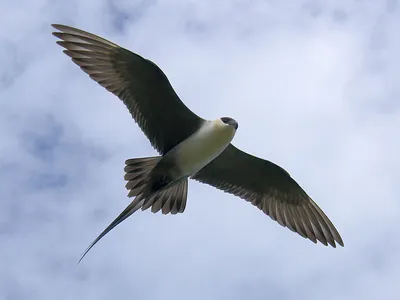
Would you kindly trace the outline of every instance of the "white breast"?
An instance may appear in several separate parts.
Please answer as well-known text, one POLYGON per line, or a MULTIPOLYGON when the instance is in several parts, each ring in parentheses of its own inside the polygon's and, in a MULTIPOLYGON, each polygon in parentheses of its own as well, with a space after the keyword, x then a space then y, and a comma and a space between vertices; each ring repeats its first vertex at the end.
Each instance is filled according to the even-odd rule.
POLYGON ((180 170, 183 172, 182 176, 192 176, 218 156, 229 145, 235 134, 235 128, 224 123, 220 120, 205 123, 198 131, 175 147, 171 154, 176 155, 175 158, 180 170))

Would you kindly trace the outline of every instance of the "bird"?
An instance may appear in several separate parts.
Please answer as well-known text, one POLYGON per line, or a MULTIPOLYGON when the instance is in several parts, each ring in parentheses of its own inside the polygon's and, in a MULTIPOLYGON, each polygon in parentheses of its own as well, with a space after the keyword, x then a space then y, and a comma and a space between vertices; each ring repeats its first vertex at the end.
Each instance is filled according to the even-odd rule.
POLYGON ((132 117, 159 155, 127 159, 124 168, 127 196, 134 199, 89 246, 80 258, 79 263, 95 244, 114 228, 138 210, 150 210, 154 213, 170 214, 174 215, 185 211, 187 199, 189 179, 204 183, 249 202, 282 226, 315 243, 319 242, 326 246, 344 246, 343 240, 334 225, 322 210, 286 170, 270 161, 254 156, 239 149, 231 143, 238 128, 238 122, 230 117, 222 117, 215 120, 207 120, 200 117, 186 106, 175 91, 166 75, 154 62, 99 36, 74 27, 58 24, 51 24, 57 31, 51 33, 58 38, 57 44, 64 48, 63 52, 91 78, 122 101, 126 106, 132 117))

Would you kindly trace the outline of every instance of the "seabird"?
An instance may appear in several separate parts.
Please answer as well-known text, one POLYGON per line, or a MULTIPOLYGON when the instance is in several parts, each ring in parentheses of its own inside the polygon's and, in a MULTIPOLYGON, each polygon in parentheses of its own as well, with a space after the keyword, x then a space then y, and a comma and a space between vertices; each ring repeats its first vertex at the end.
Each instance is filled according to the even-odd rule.
POLYGON ((211 121, 203 119, 190 110, 179 98, 163 71, 153 62, 98 36, 79 29, 64 25, 52 24, 59 31, 52 34, 61 40, 56 43, 65 48, 64 53, 95 81, 122 100, 136 122, 160 155, 149 157, 128 159, 125 163, 125 177, 128 196, 135 198, 116 219, 94 240, 83 254, 79 262, 94 245, 112 229, 139 209, 145 210, 151 208, 152 213, 172 214, 183 213, 186 206, 188 187, 188 178, 210 185, 248 201, 281 225, 316 243, 318 241, 327 246, 336 247, 336 243, 344 247, 342 238, 332 223, 325 214, 290 175, 286 170, 271 162, 251 155, 235 147, 231 142, 238 128, 238 122, 228 116, 211 121))

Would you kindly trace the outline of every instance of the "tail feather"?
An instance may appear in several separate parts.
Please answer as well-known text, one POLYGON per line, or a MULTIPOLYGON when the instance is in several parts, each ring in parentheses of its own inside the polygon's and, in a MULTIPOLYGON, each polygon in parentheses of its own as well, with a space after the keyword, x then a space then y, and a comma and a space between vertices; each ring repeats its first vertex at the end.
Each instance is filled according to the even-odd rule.
POLYGON ((134 199, 117 218, 115 218, 113 222, 91 243, 82 255, 78 263, 82 260, 95 244, 101 240, 104 236, 119 224, 135 212, 142 206, 144 201, 142 195, 140 195, 134 199))
POLYGON ((115 220, 92 242, 81 257, 80 262, 93 246, 110 231, 135 212, 140 209, 145 210, 151 207, 151 212, 156 213, 161 210, 163 214, 175 214, 184 212, 186 205, 188 186, 188 179, 186 178, 174 181, 159 190, 154 190, 148 187, 153 187, 151 172, 161 159, 163 157, 149 157, 147 158, 130 159, 126 161, 125 173, 125 179, 129 182, 125 185, 129 191, 128 197, 136 196, 135 198, 115 220))
POLYGON ((151 207, 151 211, 155 213, 161 210, 163 214, 174 214, 181 213, 185 210, 186 204, 188 183, 187 179, 172 183, 168 186, 163 180, 168 180, 168 174, 161 174, 162 178, 162 184, 157 183, 156 186, 162 187, 166 184, 166 186, 157 191, 151 190, 149 192, 148 188, 153 188, 155 184, 149 184, 153 179, 157 180, 157 177, 151 178, 150 174, 163 157, 157 156, 155 157, 151 157, 130 159, 126 160, 126 165, 124 169, 126 173, 124 178, 128 181, 125 187, 129 190, 128 197, 138 196, 140 194, 145 192, 146 196, 141 210, 146 210, 151 207))
POLYGON ((125 180, 129 182, 126 183, 126 188, 129 190, 128 197, 133 197, 138 195, 142 191, 146 184, 150 173, 162 158, 160 155, 156 157, 152 157, 129 159, 125 161, 126 165, 124 169, 126 173, 124 177, 125 180))
POLYGON ((188 187, 188 181, 187 179, 183 181, 183 184, 175 185, 176 189, 173 194, 172 192, 171 195, 171 199, 175 193, 175 195, 181 195, 181 197, 180 198, 176 197, 172 207, 171 210, 171 214, 181 213, 185 210, 187 197, 188 187))
POLYGON ((175 183, 171 186, 156 192, 151 195, 152 196, 147 197, 142 207, 142 210, 146 210, 151 207, 151 212, 155 213, 161 210, 164 215, 170 213, 172 214, 183 213, 185 209, 186 205, 188 186, 188 179, 186 178, 175 183))

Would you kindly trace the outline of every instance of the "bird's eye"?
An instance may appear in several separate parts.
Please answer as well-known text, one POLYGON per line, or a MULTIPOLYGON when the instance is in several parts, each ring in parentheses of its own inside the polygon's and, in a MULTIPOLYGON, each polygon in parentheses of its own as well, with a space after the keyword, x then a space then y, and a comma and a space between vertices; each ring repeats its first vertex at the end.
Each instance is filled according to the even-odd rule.
POLYGON ((224 122, 225 124, 229 124, 232 119, 228 117, 223 117, 221 118, 222 122, 224 122))

